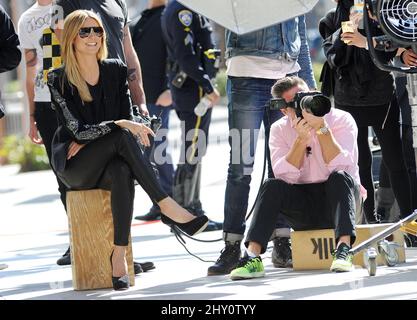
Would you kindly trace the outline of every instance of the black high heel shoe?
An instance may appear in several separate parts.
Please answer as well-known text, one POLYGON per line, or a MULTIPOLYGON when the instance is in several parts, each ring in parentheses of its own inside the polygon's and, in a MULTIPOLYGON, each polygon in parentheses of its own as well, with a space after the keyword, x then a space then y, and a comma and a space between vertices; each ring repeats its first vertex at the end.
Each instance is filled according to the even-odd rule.
POLYGON ((195 217, 194 219, 186 223, 180 223, 176 222, 165 215, 161 213, 161 221, 165 224, 171 226, 175 226, 177 227, 187 234, 191 236, 195 235, 203 231, 207 226, 209 221, 208 217, 204 215, 195 217))
MULTIPOLYGON (((126 290, 130 287, 129 275, 127 274, 120 277, 114 277, 112 273, 112 279, 113 289, 117 291, 126 290)), ((113 250, 110 256, 110 261, 112 269, 113 269, 112 260, 112 258, 114 250, 113 250)))

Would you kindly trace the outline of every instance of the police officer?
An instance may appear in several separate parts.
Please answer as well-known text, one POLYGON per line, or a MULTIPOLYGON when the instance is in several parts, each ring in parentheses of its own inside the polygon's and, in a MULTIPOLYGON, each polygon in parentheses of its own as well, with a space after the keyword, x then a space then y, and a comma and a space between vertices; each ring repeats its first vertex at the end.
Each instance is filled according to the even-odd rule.
MULTIPOLYGON (((208 108, 204 115, 196 115, 194 110, 204 95, 211 107, 217 103, 220 97, 218 92, 211 81, 215 74, 213 50, 214 46, 211 39, 211 27, 208 20, 174 0, 170 0, 162 17, 162 28, 164 39, 167 45, 168 57, 168 79, 171 90, 174 107, 178 116, 182 123, 182 144, 180 162, 175 173, 173 193, 173 197, 178 203, 197 215, 204 214, 199 197, 201 170, 201 160, 206 151, 212 109, 208 108)), ((211 222, 206 230, 220 230, 223 224, 211 222)))
MULTIPOLYGON (((148 0, 148 7, 136 18, 129 24, 133 45, 141 63, 142 75, 144 90, 146 97, 147 107, 151 116, 156 116, 161 118, 161 127, 157 132, 152 147, 145 149, 145 154, 154 165, 158 172, 159 180, 164 191, 170 196, 172 196, 172 192, 174 173, 173 161, 170 154, 167 149, 168 144, 167 137, 172 100, 170 91, 167 87, 166 66, 167 55, 165 43, 163 39, 161 27, 161 15, 166 6, 167 0, 148 0)), ((147 214, 140 216, 136 216, 135 219, 148 221, 155 220, 160 220, 161 212, 159 207, 154 203, 150 210, 147 214)))

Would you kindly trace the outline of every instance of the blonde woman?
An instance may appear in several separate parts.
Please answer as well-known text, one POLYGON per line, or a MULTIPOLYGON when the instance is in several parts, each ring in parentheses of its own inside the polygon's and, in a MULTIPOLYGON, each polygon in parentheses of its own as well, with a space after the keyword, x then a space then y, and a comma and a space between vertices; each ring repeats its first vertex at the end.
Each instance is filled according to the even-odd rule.
POLYGON ((206 227, 208 220, 206 216, 196 217, 181 207, 164 192, 157 181, 150 164, 143 156, 137 140, 146 146, 150 144, 148 136, 155 134, 147 126, 131 121, 131 104, 127 81, 127 68, 120 60, 107 59, 106 36, 102 23, 97 15, 90 11, 76 10, 65 19, 63 35, 61 43, 63 66, 50 72, 48 76, 48 85, 51 92, 52 102, 58 116, 59 126, 55 134, 52 149, 52 165, 61 179, 70 189, 77 190, 100 188, 111 190, 112 194, 111 202, 114 222, 114 249, 111 255, 113 288, 117 290, 127 289, 129 285, 125 256, 133 210, 134 192, 134 179, 137 180, 153 201, 159 205, 163 214, 162 221, 170 225, 176 225, 189 234, 196 234, 206 227))

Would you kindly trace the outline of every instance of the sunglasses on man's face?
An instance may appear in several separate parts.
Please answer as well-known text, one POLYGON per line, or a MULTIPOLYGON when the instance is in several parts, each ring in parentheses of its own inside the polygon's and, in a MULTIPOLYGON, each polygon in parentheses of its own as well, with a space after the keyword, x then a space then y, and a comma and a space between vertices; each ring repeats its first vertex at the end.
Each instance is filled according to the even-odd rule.
POLYGON ((103 28, 101 27, 82 27, 84 28, 80 28, 79 33, 80 38, 88 38, 92 31, 94 35, 98 37, 102 37, 104 32, 103 28))

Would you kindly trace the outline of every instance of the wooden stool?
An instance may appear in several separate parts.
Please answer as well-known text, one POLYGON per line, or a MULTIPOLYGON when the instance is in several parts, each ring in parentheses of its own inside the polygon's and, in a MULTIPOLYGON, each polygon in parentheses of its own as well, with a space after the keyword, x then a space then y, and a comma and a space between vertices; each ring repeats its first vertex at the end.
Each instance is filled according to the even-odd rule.
MULTIPOLYGON (((70 240, 73 283, 74 290, 84 290, 104 288, 112 288, 112 279, 111 281, 112 270, 110 262, 110 257, 113 247, 114 236, 113 219, 111 209, 110 191, 97 189, 96 190, 72 191, 67 193, 67 210, 69 221, 70 240)), ((130 285, 134 286, 135 279, 131 243, 131 239, 129 236, 129 244, 127 250, 127 261, 130 278, 130 285)))

